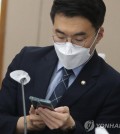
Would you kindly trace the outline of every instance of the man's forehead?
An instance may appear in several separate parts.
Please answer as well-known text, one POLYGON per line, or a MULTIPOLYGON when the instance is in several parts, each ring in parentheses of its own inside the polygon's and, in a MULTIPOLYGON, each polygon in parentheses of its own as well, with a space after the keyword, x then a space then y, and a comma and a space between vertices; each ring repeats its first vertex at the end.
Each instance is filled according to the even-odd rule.
POLYGON ((55 18, 54 24, 53 27, 54 31, 60 33, 64 34, 77 35, 85 35, 87 33, 95 30, 90 22, 86 19, 82 17, 70 17, 72 18, 68 17, 62 16, 57 15, 55 18))

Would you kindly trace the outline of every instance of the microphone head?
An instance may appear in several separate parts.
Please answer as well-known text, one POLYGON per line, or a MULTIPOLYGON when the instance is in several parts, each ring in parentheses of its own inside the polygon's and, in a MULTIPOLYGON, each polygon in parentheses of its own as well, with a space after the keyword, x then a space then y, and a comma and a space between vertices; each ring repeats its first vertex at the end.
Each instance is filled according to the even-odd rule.
POLYGON ((28 73, 22 70, 16 70, 12 72, 11 71, 10 76, 11 78, 19 83, 23 83, 23 85, 25 85, 30 81, 30 77, 28 73))
POLYGON ((100 127, 95 128, 95 134, 109 134, 105 128, 100 126, 100 127))

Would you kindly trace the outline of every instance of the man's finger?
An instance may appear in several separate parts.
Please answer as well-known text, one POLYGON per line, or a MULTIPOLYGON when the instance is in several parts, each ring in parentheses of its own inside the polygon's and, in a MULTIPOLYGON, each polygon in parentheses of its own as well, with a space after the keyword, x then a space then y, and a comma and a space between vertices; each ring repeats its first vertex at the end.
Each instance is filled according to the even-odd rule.
POLYGON ((53 109, 57 112, 62 113, 69 113, 69 108, 66 106, 62 107, 60 107, 53 109))

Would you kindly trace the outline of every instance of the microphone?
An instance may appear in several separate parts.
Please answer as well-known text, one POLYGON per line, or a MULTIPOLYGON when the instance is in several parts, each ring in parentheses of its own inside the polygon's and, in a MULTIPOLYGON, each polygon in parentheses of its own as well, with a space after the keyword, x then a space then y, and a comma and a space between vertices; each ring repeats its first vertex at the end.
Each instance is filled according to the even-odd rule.
POLYGON ((25 97, 24 88, 24 84, 25 86, 28 82, 29 84, 30 78, 30 77, 28 73, 22 70, 16 70, 12 72, 11 71, 10 76, 11 78, 21 84, 22 94, 23 107, 24 119, 24 134, 27 134, 27 125, 26 112, 25 97))
POLYGON ((105 128, 101 126, 96 128, 95 129, 95 134, 109 134, 105 128))

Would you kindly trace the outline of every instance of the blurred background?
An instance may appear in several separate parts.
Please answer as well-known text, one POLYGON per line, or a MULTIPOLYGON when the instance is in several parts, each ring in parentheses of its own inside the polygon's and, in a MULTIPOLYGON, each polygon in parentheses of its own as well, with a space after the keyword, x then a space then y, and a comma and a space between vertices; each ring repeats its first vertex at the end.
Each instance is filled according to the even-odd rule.
MULTIPOLYGON (((1 78, 3 78, 6 72, 8 66, 11 62, 15 55, 25 46, 42 46, 53 45, 51 35, 52 37, 52 24, 50 18, 50 10, 53 0, 7 0, 7 7, 5 21, 4 39, 4 43, 2 49, 1 56, 2 58, 2 51, 3 53, 3 59, 1 64, 2 68, 2 71, 1 78)), ((116 70, 120 72, 120 60, 119 62, 120 54, 120 36, 119 38, 120 32, 120 25, 119 27, 120 21, 120 13, 119 15, 120 7, 120 0, 104 0, 105 4, 106 4, 107 10, 104 26, 105 31, 104 36, 104 37, 100 43, 98 44, 97 49, 98 52, 101 52, 106 54, 106 62, 113 66, 116 70)))

